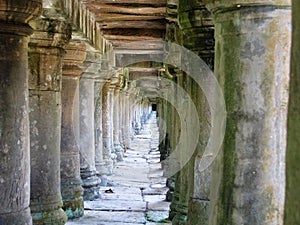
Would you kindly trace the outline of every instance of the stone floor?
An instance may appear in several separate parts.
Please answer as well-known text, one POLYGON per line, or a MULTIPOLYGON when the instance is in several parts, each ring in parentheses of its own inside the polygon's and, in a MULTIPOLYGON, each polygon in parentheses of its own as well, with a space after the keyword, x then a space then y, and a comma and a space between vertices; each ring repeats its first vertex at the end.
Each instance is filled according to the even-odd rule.
POLYGON ((160 155, 158 149, 158 131, 155 114, 153 113, 141 132, 133 138, 131 149, 127 150, 124 156, 124 161, 117 163, 116 168, 113 175, 108 177, 108 186, 101 188, 102 198, 97 201, 85 201, 85 214, 82 218, 67 222, 67 225, 136 225, 144 224, 148 225, 163 224, 172 224, 168 219, 169 202, 165 202, 165 196, 167 189, 165 185, 166 179, 161 176, 163 174, 159 160, 160 155))

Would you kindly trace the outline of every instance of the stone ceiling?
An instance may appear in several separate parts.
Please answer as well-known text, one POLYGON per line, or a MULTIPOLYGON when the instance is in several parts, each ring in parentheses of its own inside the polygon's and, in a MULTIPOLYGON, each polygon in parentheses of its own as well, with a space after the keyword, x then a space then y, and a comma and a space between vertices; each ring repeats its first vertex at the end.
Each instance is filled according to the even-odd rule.
MULTIPOLYGON (((111 43, 115 53, 115 62, 116 66, 128 65, 130 63, 130 59, 134 58, 141 61, 147 61, 149 62, 137 63, 129 67, 129 77, 132 81, 140 78, 149 76, 156 77, 158 72, 156 67, 160 66, 156 63, 151 63, 151 58, 163 54, 163 45, 157 41, 163 41, 166 29, 166 0, 99 0, 97 1, 84 1, 85 7, 93 17, 101 36, 107 41, 111 43), (147 43, 143 42, 142 41, 147 41, 147 43), (141 41, 140 43, 136 41, 141 41)), ((142 89, 149 94, 155 95, 156 91, 155 86, 146 84, 142 89)))
POLYGON ((110 41, 114 47, 118 47, 131 42, 131 41, 152 40, 162 40, 164 36, 166 23, 165 20, 166 4, 166 0, 100 0, 96 1, 86 1, 85 5, 90 12, 94 15, 95 21, 98 25, 100 27, 101 33, 105 39, 110 41))
MULTIPOLYGON (((65 8, 69 17, 71 18, 76 27, 78 27, 92 44, 97 49, 103 54, 110 49, 114 50, 113 66, 118 67, 123 67, 123 65, 130 65, 128 69, 130 80, 135 80, 141 77, 158 77, 158 68, 162 67, 160 63, 155 63, 153 59, 165 53, 161 41, 165 39, 166 25, 166 10, 167 0, 67 0, 65 3, 65 8), (132 59, 140 63, 130 64, 132 59)), ((155 93, 157 90, 149 88, 149 92, 155 93)))

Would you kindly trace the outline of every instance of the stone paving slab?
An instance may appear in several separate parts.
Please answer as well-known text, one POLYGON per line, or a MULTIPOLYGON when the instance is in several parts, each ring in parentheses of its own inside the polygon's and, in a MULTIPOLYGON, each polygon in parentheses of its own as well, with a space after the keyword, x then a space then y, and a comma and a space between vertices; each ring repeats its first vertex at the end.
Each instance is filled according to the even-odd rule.
POLYGON ((149 222, 162 223, 164 223, 169 220, 168 219, 169 214, 168 211, 149 211, 146 213, 146 217, 149 222))
POLYGON ((172 223, 171 222, 165 223, 158 223, 148 222, 144 225, 172 225, 172 223))
POLYGON ((105 193, 105 190, 111 189, 114 193, 112 195, 114 194, 136 194, 140 195, 141 193, 141 189, 136 187, 101 187, 101 190, 102 194, 106 194, 108 196, 112 196, 110 195, 112 194, 109 194, 105 193))
POLYGON ((147 208, 148 210, 157 211, 166 211, 166 209, 169 209, 170 203, 171 202, 163 201, 158 201, 156 202, 149 202, 147 208))
POLYGON ((84 216, 83 218, 77 219, 72 221, 73 224, 84 224, 88 222, 92 224, 97 223, 95 224, 99 224, 112 223, 110 224, 119 223, 141 224, 147 223, 146 222, 145 213, 137 212, 117 212, 97 211, 85 211, 84 216))
POLYGON ((135 201, 143 201, 143 199, 141 195, 141 191, 140 188, 128 187, 102 187, 101 190, 101 199, 104 200, 110 200, 108 199, 115 200, 127 200, 129 199, 135 201), (105 191, 110 191, 110 190, 114 193, 108 193, 105 191))
POLYGON ((142 194, 105 194, 107 193, 101 195, 101 197, 102 200, 127 200, 129 199, 133 201, 143 201, 143 199, 141 195, 142 194))
POLYGON ((144 200, 147 202, 157 202, 164 201, 166 199, 166 195, 144 195, 144 200))
POLYGON ((146 209, 146 202, 141 201, 125 200, 115 200, 109 199, 111 200, 107 200, 99 199, 101 200, 91 201, 85 201, 84 204, 85 209, 92 210, 101 210, 124 211, 145 211, 146 209))
POLYGON ((158 149, 159 137, 157 127, 154 114, 139 135, 135 136, 132 142, 131 149, 128 149, 124 155, 124 161, 118 162, 113 175, 107 177, 108 182, 111 186, 105 187, 101 187, 101 199, 94 201, 85 201, 85 214, 82 218, 70 221, 66 225, 146 225, 171 224, 166 218, 168 217, 170 203, 165 201, 165 196, 168 189, 165 186, 167 179, 163 177, 163 173, 161 165, 159 161, 160 155, 158 149), (106 193, 105 191, 111 189, 113 193, 106 193))
POLYGON ((162 195, 166 194, 167 190, 168 190, 167 188, 163 188, 159 189, 160 188, 154 189, 153 189, 149 187, 147 188, 142 191, 143 193, 143 195, 162 195))

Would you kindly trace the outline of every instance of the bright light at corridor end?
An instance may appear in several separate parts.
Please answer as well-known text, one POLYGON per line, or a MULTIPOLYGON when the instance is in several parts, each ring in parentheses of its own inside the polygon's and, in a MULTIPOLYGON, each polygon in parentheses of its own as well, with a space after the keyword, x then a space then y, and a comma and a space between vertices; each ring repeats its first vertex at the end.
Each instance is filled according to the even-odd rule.
MULTIPOLYGON (((226 120, 226 108, 223 94, 218 82, 210 68, 201 58, 191 51, 177 44, 161 41, 138 41, 135 46, 151 46, 153 43, 160 44, 165 51, 164 54, 151 55, 151 61, 168 64, 179 69, 189 76, 197 83, 204 93, 209 105, 211 117, 210 120, 211 126, 210 131, 210 135, 199 165, 198 171, 202 172, 208 168, 213 162, 220 150, 223 142, 225 132, 226 120)), ((170 177, 174 175, 186 165, 193 155, 197 147, 200 131, 199 116, 193 101, 187 92, 180 86, 171 80, 160 77, 159 82, 161 86, 167 87, 162 95, 158 90, 156 97, 165 99, 175 108, 180 118, 180 136, 176 147, 167 159, 162 162, 165 177, 170 177)), ((131 54, 126 59, 126 53, 123 57, 124 65, 117 65, 120 67, 126 67, 139 62, 149 61, 149 57, 145 56, 144 60, 138 53, 136 58, 130 49, 131 54)), ((157 82, 157 78, 153 77, 144 77, 137 80, 139 82, 157 82)), ((113 49, 104 55, 103 58, 110 59, 116 55, 113 49)), ((112 77, 118 68, 110 66, 110 74, 112 77)), ((129 46, 134 46, 132 42, 129 46)), ((111 79, 108 75, 107 79, 111 79)), ((153 94, 149 97, 153 98, 153 94)), ((112 61, 114 62, 114 57, 112 61)))

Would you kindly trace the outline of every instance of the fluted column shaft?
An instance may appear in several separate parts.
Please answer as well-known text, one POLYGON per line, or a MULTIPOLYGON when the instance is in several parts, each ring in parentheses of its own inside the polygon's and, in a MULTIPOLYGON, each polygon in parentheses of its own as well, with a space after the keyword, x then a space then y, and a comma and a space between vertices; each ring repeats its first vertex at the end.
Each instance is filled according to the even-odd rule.
POLYGON ((62 124, 61 147, 61 189, 63 201, 63 207, 69 219, 81 217, 84 211, 83 202, 83 193, 82 182, 80 176, 79 138, 79 83, 80 77, 83 71, 80 67, 86 56, 86 47, 85 43, 79 40, 72 40, 66 48, 66 54, 64 58, 62 89, 62 124))
POLYGON ((28 36, 32 34, 32 30, 28 25, 28 20, 38 16, 42 8, 42 1, 2 1, 0 5, 0 82, 1 86, 0 91, 0 147, 0 200, 1 204, 0 211, 0 224, 31 225, 32 223, 29 206, 30 198, 30 160, 29 131, 28 84, 28 36))
POLYGON ((217 0, 209 7, 214 14, 216 43, 215 72, 224 91, 227 113, 227 121, 223 149, 217 160, 213 171, 212 198, 209 224, 231 224, 235 225, 242 224, 282 224, 283 220, 285 176, 286 123, 289 76, 291 27, 291 0, 275 1, 259 0, 245 1, 233 0, 229 1, 217 0))

